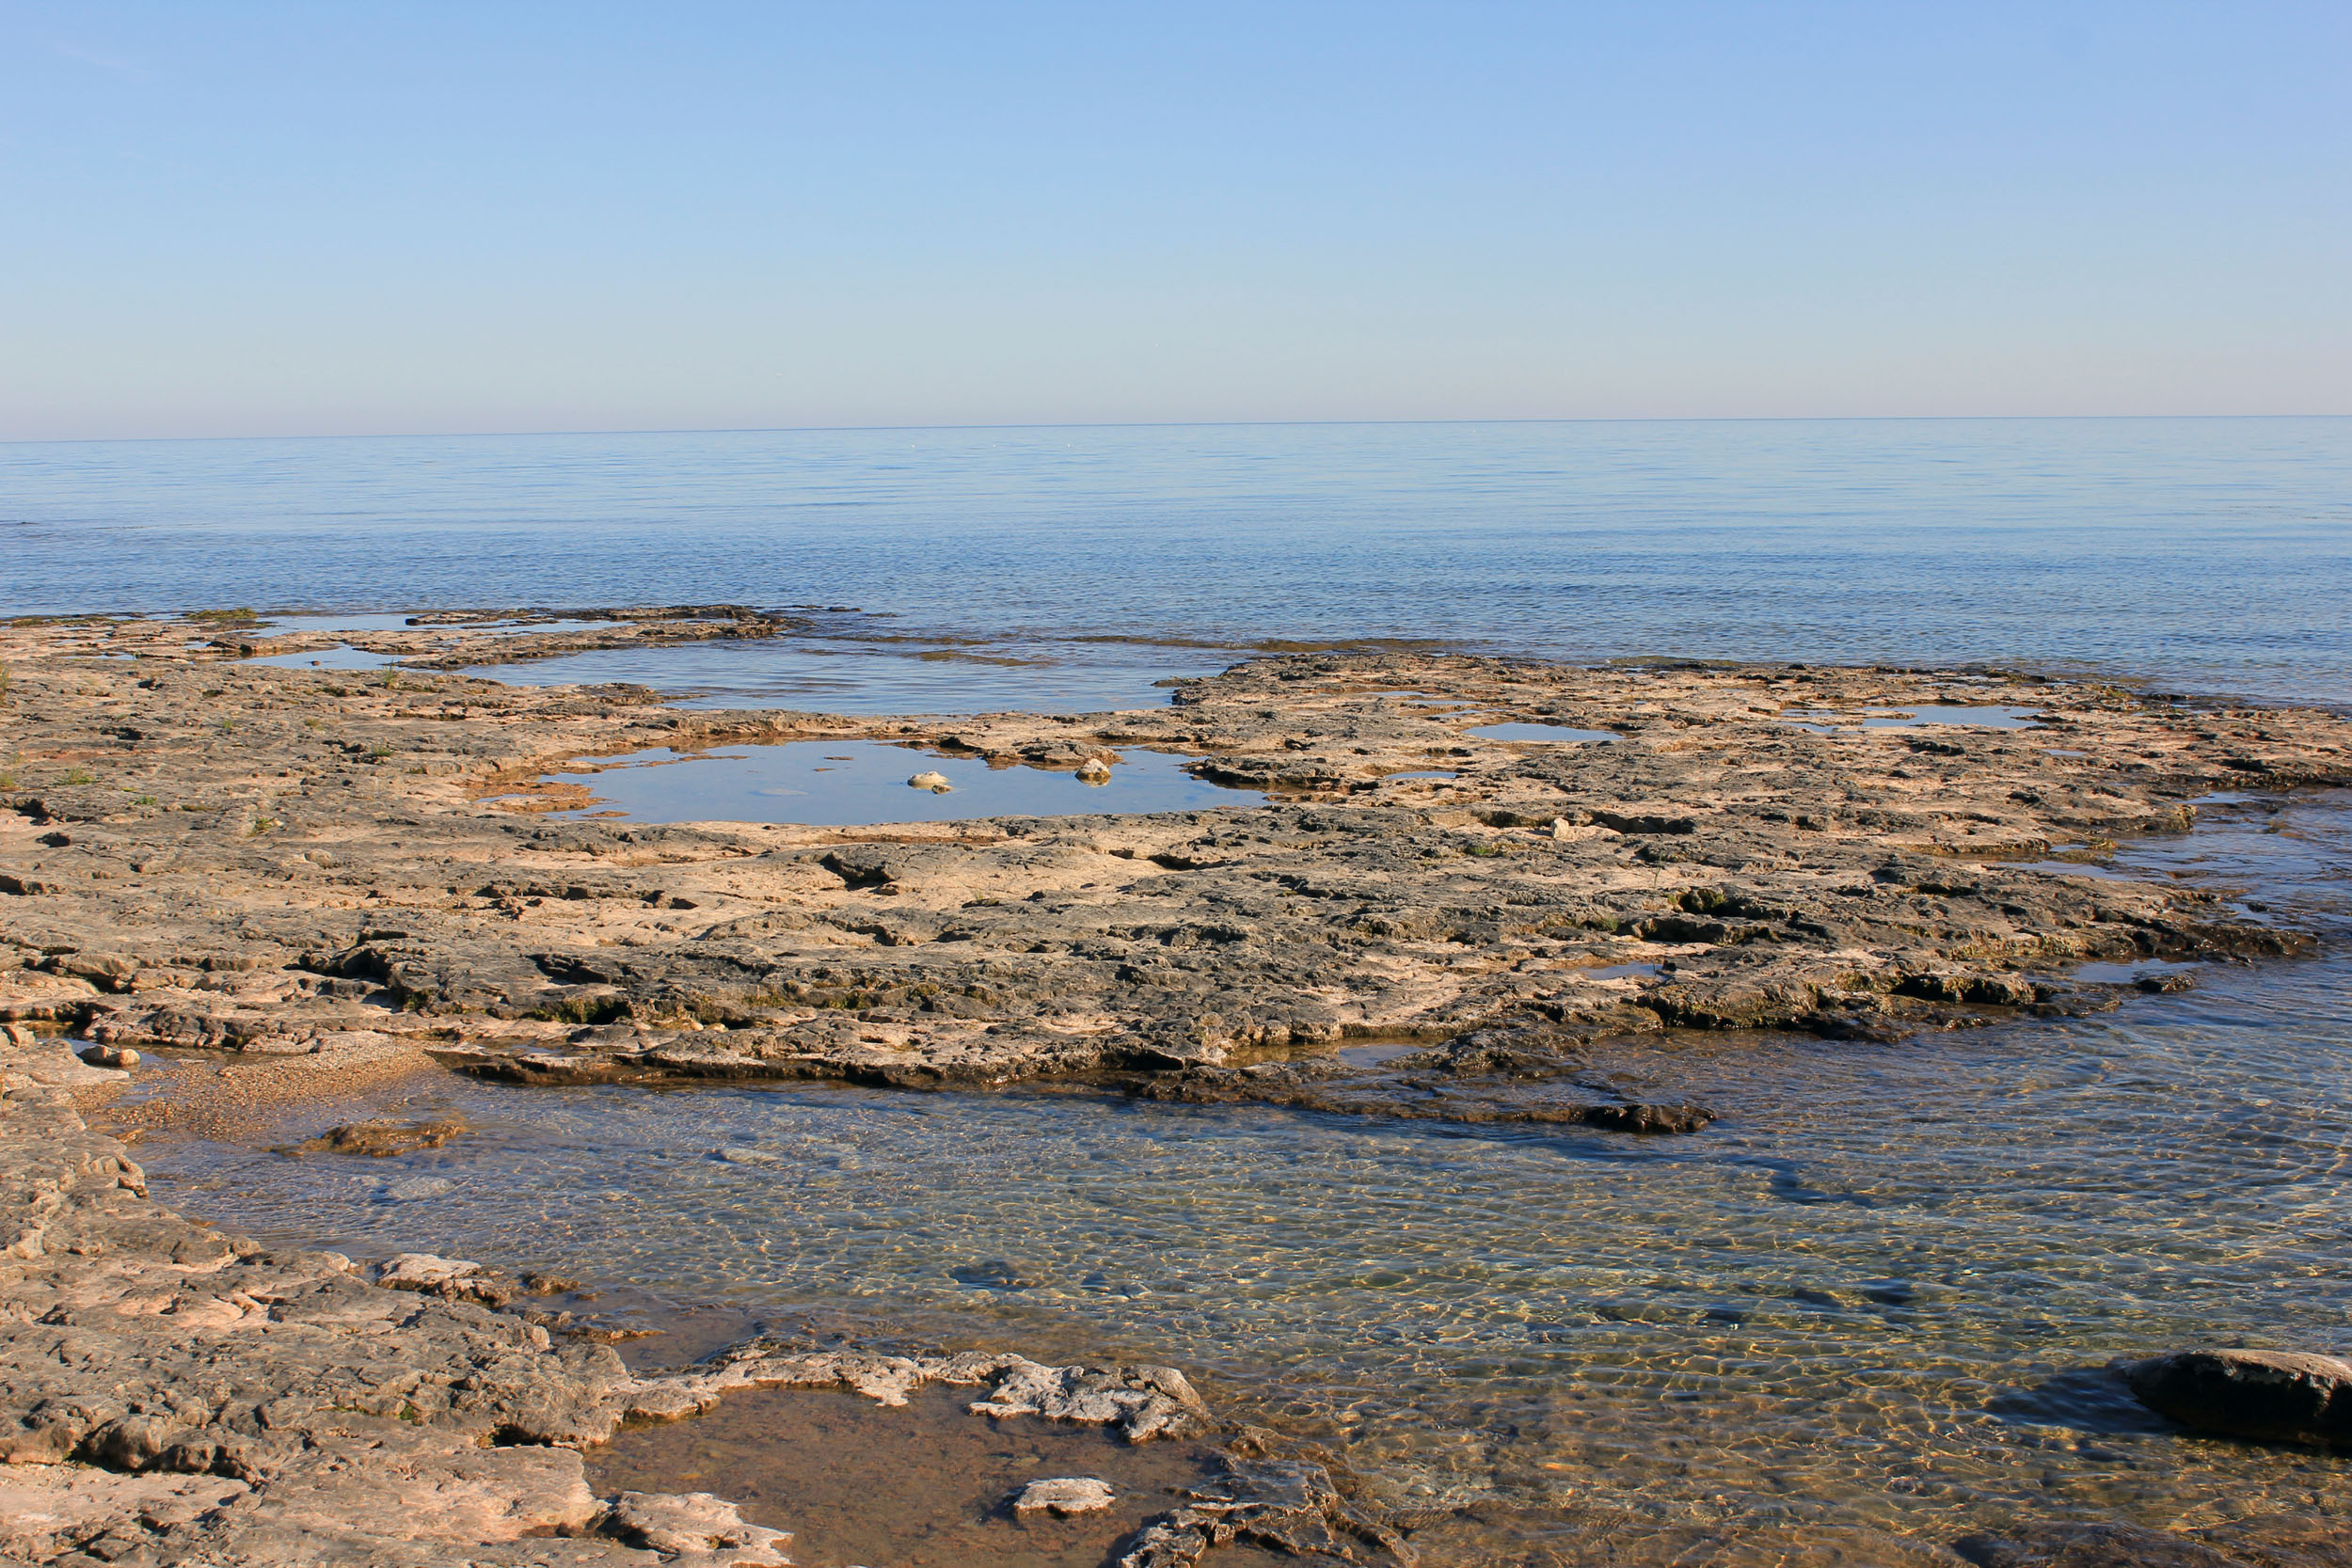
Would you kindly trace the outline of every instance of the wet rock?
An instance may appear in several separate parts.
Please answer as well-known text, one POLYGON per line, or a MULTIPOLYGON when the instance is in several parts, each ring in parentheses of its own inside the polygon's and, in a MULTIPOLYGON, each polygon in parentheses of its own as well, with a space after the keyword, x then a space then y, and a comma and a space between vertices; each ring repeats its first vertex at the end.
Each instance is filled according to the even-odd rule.
POLYGON ((1107 1483, 1096 1478, 1057 1478, 1032 1481, 1012 1498, 1010 1506, 1017 1516, 1047 1512, 1060 1518, 1105 1511, 1116 1505, 1116 1494, 1107 1483))
POLYGON ((1046 1418, 1115 1426, 1133 1443, 1204 1431, 1209 1420, 1206 1406, 1181 1372, 1170 1368, 1131 1365, 1050 1368, 1025 1361, 1005 1369, 987 1397, 968 1406, 974 1413, 992 1416, 1036 1415, 1046 1418))
POLYGON ((1324 1467, 1303 1461, 1262 1457, 1246 1442, 1223 1457, 1224 1472, 1218 1484, 1202 1488, 1187 1505, 1146 1523, 1117 1561, 1118 1568, 1190 1568, 1218 1548, 1242 1542, 1312 1563, 1406 1564, 1415 1560, 1399 1535, 1347 1501, 1324 1467))
POLYGON ((789 1565, 785 1550, 791 1534, 746 1523, 734 1503, 707 1493, 670 1495, 629 1491, 619 1494, 596 1524, 597 1532, 688 1564, 789 1565))
POLYGON ((987 1394, 968 1406, 976 1416, 1036 1415, 1045 1418, 1112 1427, 1133 1442, 1203 1433, 1211 1422, 1206 1407, 1183 1373, 1172 1368, 1137 1364, 1049 1367, 1011 1354, 971 1352, 937 1356, 891 1355, 851 1351, 808 1351, 772 1340, 755 1340, 730 1349, 685 1371, 644 1378, 624 1392, 624 1410, 631 1419, 675 1419, 707 1408, 730 1389, 752 1387, 846 1387, 888 1405, 902 1405, 912 1391, 930 1383, 988 1386, 987 1394))
POLYGON ((1688 1101, 1660 1104, 1634 1103, 1590 1106, 1584 1117, 1590 1125, 1617 1131, 1654 1135, 1690 1133, 1702 1130, 1717 1118, 1714 1111, 1688 1101))
POLYGON ((469 1260, 449 1259, 427 1254, 399 1254, 388 1259, 374 1271, 373 1282, 387 1289, 406 1290, 442 1293, 453 1285, 482 1274, 482 1265, 469 1260))
POLYGON ((328 1152, 385 1158, 445 1145, 464 1131, 464 1122, 453 1117, 411 1122, 373 1119, 339 1125, 308 1140, 280 1148, 278 1152, 292 1154, 328 1152))
POLYGON ((2234 1349, 2200 1349, 2120 1364, 2118 1369, 2136 1396, 2150 1408, 2192 1429, 2260 1441, 2352 1446, 2352 1361, 2309 1353, 2234 1349))
POLYGON ((515 1282, 472 1261, 443 1259, 428 1254, 402 1254, 386 1260, 372 1273, 373 1283, 383 1289, 412 1291, 449 1299, 477 1302, 489 1307, 503 1307, 523 1291, 515 1282))

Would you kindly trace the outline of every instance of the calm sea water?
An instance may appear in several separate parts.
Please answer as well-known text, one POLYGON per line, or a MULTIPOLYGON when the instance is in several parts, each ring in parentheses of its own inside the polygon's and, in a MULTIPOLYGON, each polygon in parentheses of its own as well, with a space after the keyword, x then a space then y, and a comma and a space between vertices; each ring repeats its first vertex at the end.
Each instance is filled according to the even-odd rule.
MULTIPOLYGON (((1068 644, 1078 635, 1246 641, 1387 636, 1581 657, 1661 655, 1925 662, 1992 660, 2084 668, 2192 688, 2337 703, 2352 692, 2352 420, 1775 421, 994 429, 0 445, 0 608, 18 612, 223 606, 357 610, 710 601, 843 604, 897 616, 906 628, 1068 644)), ((740 668, 721 684, 757 690, 758 672, 740 668)))

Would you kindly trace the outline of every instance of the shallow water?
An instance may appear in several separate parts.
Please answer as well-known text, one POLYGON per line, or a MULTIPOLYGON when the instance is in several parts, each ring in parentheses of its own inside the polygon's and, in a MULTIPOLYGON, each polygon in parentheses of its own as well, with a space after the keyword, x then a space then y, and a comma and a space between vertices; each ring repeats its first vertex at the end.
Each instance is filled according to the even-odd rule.
MULTIPOLYGON (((2038 709, 2012 706, 1924 705, 1909 708, 1866 708, 1858 719, 1851 715, 1805 711, 1783 713, 1782 720, 1810 733, 1827 735, 1845 730, 1941 726, 2007 730, 2038 728, 2042 718, 2038 709)), ((2081 752, 2057 752, 2077 755, 2081 752)))
POLYGON ((1501 741, 1555 743, 1598 743, 1618 741, 1624 737, 1613 732, 1576 728, 1539 722, 1505 722, 1473 728, 1467 733, 1473 737, 1501 741))
POLYGON ((1887 1046, 1783 1037, 1690 1037, 1627 1047, 1616 1066, 1637 1090, 1695 1095, 1725 1114, 1687 1139, 1366 1122, 1248 1107, 1170 1107, 1042 1092, 930 1096, 830 1087, 528 1090, 451 1080, 429 1094, 475 1128, 450 1147, 392 1161, 289 1160, 196 1140, 152 1142, 143 1159, 166 1200, 231 1216, 259 1234, 378 1255, 414 1248, 564 1272, 755 1313, 804 1311, 915 1337, 1169 1360, 1197 1370, 1225 1411, 1325 1443, 1391 1508, 1483 1504, 1485 1523, 1454 1521, 1454 1561, 1492 1561, 1509 1541, 1539 1541, 1557 1561, 1666 1562, 1711 1542, 1706 1560, 1902 1562, 1966 1529, 2050 1515, 2170 1525, 2275 1512, 2352 1516, 2352 1459, 2189 1438, 2139 1409, 2101 1369, 2108 1359, 2206 1341, 2344 1350, 2352 1339, 2352 801, 2217 805, 2194 836, 2126 851, 2128 864, 2217 880, 2328 937, 2326 957, 2263 967, 2201 965, 2198 989, 2081 1021, 2011 1022, 1887 1046), (418 1177, 451 1180, 428 1198, 398 1196, 418 1177))
MULTIPOLYGON (((1646 655, 1915 664, 2015 661, 2200 689, 2344 703, 2352 682, 2352 419, 1820 420, 850 431, 0 445, 0 523, 9 545, 6 611, 246 606, 334 610, 672 603, 846 604, 897 615, 909 630, 1068 641, 1078 636, 1181 638, 1230 646, 1260 639, 1432 638, 1479 650, 1595 658, 1646 655)), ((753 652, 725 678, 746 693, 770 684, 753 652)))
POLYGON ((1132 814, 1263 804, 1263 792, 1215 785, 1184 773, 1180 757, 1145 751, 1121 752, 1108 777, 1098 784, 1067 772, 1025 767, 992 768, 979 758, 949 756, 882 742, 831 740, 739 747, 689 754, 662 749, 597 759, 596 770, 548 775, 590 789, 594 802, 558 816, 618 816, 652 823, 720 820, 834 826, 964 820, 1009 816, 1132 814), (950 787, 945 791, 911 785, 910 779, 926 772, 946 778, 950 787))
POLYGON ((631 683, 657 687, 687 708, 763 707, 858 714, 973 714, 1008 711, 1041 713, 1120 711, 1167 706, 1172 678, 1211 674, 1245 656, 1240 649, 1213 659, 1193 649, 1054 644, 1009 641, 986 645, 884 649, 866 643, 791 637, 604 650, 469 669, 467 674, 519 685, 631 683))
MULTIPOLYGON (((1184 1440, 1131 1446, 1099 1429, 1021 1418, 981 1420, 963 1411, 978 1390, 933 1388, 916 1391, 905 1409, 886 1409, 859 1395, 803 1390, 752 1391, 728 1397, 712 1415, 691 1423, 628 1432, 590 1456, 590 1481, 599 1491, 723 1491, 753 1522, 792 1530, 791 1560, 807 1568, 872 1563, 897 1568, 1102 1568, 1105 1545, 1152 1515, 1168 1513, 1218 1474, 1202 1445, 1184 1440), (1065 1520, 1040 1513, 1017 1515, 1008 1501, 1031 1481, 1085 1476, 1110 1483, 1118 1500, 1104 1513, 1065 1520)), ((1247 1549, 1217 1554, 1216 1568, 1266 1568, 1281 1560, 1247 1549)))
POLYGON ((374 670, 399 664, 401 656, 376 654, 344 645, 294 654, 262 656, 240 661, 246 664, 289 669, 374 670))

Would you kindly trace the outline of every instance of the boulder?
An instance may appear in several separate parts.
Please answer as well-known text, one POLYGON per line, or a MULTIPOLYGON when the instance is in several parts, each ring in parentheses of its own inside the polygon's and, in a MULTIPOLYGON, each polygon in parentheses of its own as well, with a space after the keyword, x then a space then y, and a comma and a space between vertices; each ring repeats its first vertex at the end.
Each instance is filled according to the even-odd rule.
POLYGON ((2299 1352, 2201 1348, 2119 1365, 2118 1369, 2136 1396, 2152 1409, 2192 1429, 2260 1441, 2352 1446, 2352 1362, 2328 1355, 2299 1352))

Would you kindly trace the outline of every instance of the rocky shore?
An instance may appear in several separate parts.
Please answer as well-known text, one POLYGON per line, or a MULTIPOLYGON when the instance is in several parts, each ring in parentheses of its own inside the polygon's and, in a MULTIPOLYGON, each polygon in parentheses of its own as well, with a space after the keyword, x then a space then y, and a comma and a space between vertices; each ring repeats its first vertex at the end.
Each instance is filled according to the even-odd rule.
MULTIPOLYGON (((237 625, 126 618, 16 624, 0 630, 0 1082, 9 1254, 0 1272, 0 1423, 10 1551, 66 1561, 782 1561, 784 1544, 713 1497, 591 1494, 578 1454, 627 1420, 683 1417, 736 1386, 974 1384, 997 1404, 1167 1431, 1204 1419, 1180 1375, 1156 1368, 1050 1369, 1009 1355, 877 1360, 805 1347, 755 1346, 691 1373, 633 1377, 607 1346, 561 1340, 428 1259, 370 1270, 323 1253, 275 1253, 153 1206, 128 1151, 90 1124, 139 1050, 221 1053, 207 1096, 110 1116, 116 1133, 170 1115, 262 1127, 274 1104, 449 1069, 525 1084, 824 1077, 916 1088, 1066 1080, 1157 1100, 1251 1100, 1362 1117, 1572 1122, 1630 1133, 1690 1133, 1739 1107, 1692 1103, 1670 1077, 1609 1070, 1613 1042, 1758 1027, 1881 1041, 2016 1014, 2079 1014, 2182 979, 2169 970, 2100 984, 2072 974, 2082 962, 2293 957, 2309 940, 2226 891, 2120 877, 2105 863, 2123 839, 2188 831, 2205 796, 2352 783, 2352 724, 2324 712, 2253 709, 1998 673, 1656 664, 1588 668, 1408 652, 1286 654, 1177 686, 1164 710, 936 719, 674 710, 644 688, 516 688, 445 672, 517 656, 515 628, 448 616, 385 640, 417 665, 372 673, 252 666, 237 625), (1138 750, 1180 754, 1198 777, 1266 794, 1248 809, 845 828, 582 819, 588 791, 548 779, 618 755, 803 739, 885 740, 927 755, 1101 775, 1138 750), (1614 741, 1479 737, 1504 722, 1608 733, 1614 741), (1951 708, 1997 710, 2002 728, 1904 721, 1951 708)), ((1311 1476, 1268 1464, 1164 1531, 1151 1563, 1189 1560, 1253 1520, 1376 1557, 1395 1546, 1311 1476)), ((533 655, 580 641, 789 634, 790 619, 708 606, 531 635, 533 655)))
MULTIPOLYGON (((822 1076, 923 1086, 1110 1069, 1184 1093, 1346 1096, 1355 1073, 1331 1052, 1356 1039, 1425 1046, 1386 1067, 1430 1082, 1562 1071, 1593 1041, 1673 1028, 1779 1028, 1883 1038, 2006 1010, 2073 1011, 2114 999, 2066 975, 2079 960, 2292 955, 2305 939, 2215 892, 2118 878, 2101 865, 2119 839, 2188 831, 2201 796, 2352 781, 2352 724, 2326 713, 2233 709, 2103 688, 1967 673, 1673 666, 1586 668, 1425 655, 1285 656, 1178 686, 1167 709, 1070 719, 1007 714, 947 721, 671 710, 643 689, 530 689, 397 669, 377 676, 254 667, 167 623, 13 626, 0 640, 10 680, 0 713, 0 894, 10 951, 0 1012, 115 1048, 167 1045, 259 1054, 390 1047, 516 1081, 822 1076), (1269 792, 1263 808, 838 829, 548 819, 581 793, 546 775, 616 753, 852 736, 905 743, 913 774, 928 752, 1071 772, 1140 748, 1184 754, 1197 773, 1269 792), (2001 704, 2035 715, 2032 728, 1863 727, 1868 714, 2001 704), (1470 730, 1513 720, 1618 734, 1607 744, 1479 739, 1470 730)), ((1568 1085, 1558 1104, 1611 1109, 1568 1085)))
POLYGON ((975 1388, 974 1413, 1108 1424, 1136 1442, 1206 1428, 1208 1414, 1180 1372, 1159 1367, 1046 1367, 1016 1354, 886 1355, 754 1342, 679 1373, 633 1376, 609 1345, 557 1341, 545 1327, 485 1306, 474 1265, 407 1256, 367 1270, 334 1253, 274 1250, 151 1203, 139 1167, 118 1141, 91 1132, 72 1103, 106 1075, 24 1031, 0 1048, 0 1551, 41 1561, 173 1563, 787 1563, 785 1533, 743 1522, 732 1503, 707 1494, 594 1496, 580 1453, 628 1423, 690 1418, 735 1388, 846 1387, 890 1404, 928 1382, 975 1388))

